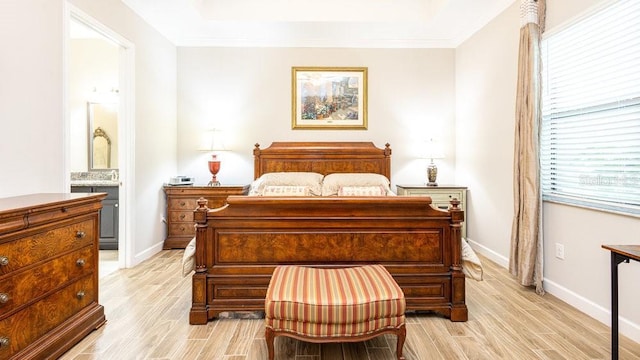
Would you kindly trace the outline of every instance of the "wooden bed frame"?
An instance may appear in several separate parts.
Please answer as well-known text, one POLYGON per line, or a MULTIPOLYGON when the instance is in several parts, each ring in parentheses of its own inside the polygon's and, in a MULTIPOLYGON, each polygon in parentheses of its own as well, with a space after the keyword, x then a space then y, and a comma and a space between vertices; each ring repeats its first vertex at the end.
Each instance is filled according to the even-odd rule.
MULTIPOLYGON (((189 320, 191 324, 204 324, 225 311, 263 311, 266 292, 275 265, 292 264, 325 267, 342 267, 378 263, 385 266, 404 291, 408 310, 436 312, 455 321, 466 321, 468 316, 465 301, 465 280, 461 264, 461 225, 464 215, 455 198, 448 212, 433 208, 429 197, 386 196, 382 197, 289 197, 229 196, 226 205, 217 209, 208 209, 202 197, 194 214, 196 225, 196 268, 192 280, 192 304, 189 320)), ((325 174, 340 172, 373 172, 390 177, 390 162, 391 150, 388 143, 383 150, 368 142, 277 142, 262 150, 257 143, 254 150, 256 178, 267 172, 294 171, 312 171, 325 174)))

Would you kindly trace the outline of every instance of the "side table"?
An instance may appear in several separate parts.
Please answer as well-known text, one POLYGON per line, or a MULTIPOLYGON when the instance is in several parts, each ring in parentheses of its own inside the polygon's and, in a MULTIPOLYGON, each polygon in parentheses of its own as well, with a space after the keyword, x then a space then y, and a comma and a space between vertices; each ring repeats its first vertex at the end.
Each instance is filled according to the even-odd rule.
POLYGON ((453 198, 457 198, 460 202, 460 209, 464 211, 465 220, 462 224, 461 233, 462 237, 466 239, 466 224, 468 221, 468 216, 466 206, 467 200, 466 202, 467 187, 451 185, 438 186, 418 185, 397 185, 397 195, 402 196, 427 196, 431 197, 433 206, 440 209, 446 210, 449 208, 450 202, 453 198))
POLYGON ((630 260, 640 261, 640 245, 602 245, 602 248, 610 250, 611 254, 611 336, 611 360, 619 360, 619 343, 618 324, 619 320, 618 315, 618 264, 624 262, 629 263, 630 260))
POLYGON ((208 200, 208 207, 213 209, 225 205, 228 195, 246 195, 249 189, 249 185, 225 185, 212 187, 210 186, 174 186, 166 185, 163 187, 166 197, 166 206, 167 236, 162 247, 166 249, 185 248, 189 242, 195 235, 195 225, 193 216, 194 210, 198 207, 196 202, 201 196, 208 200))

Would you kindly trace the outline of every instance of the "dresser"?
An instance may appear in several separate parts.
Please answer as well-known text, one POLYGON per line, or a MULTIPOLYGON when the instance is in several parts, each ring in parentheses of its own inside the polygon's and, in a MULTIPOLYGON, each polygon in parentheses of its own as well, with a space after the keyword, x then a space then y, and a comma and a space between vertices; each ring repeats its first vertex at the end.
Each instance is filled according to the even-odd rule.
POLYGON ((167 237, 164 242, 164 249, 185 248, 189 242, 195 235, 195 225, 193 215, 197 206, 196 202, 201 196, 208 200, 208 207, 211 209, 222 206, 226 203, 226 198, 230 195, 246 195, 249 189, 249 185, 227 185, 211 187, 209 186, 173 186, 165 185, 163 188, 166 195, 166 200, 167 208, 166 212, 167 232, 167 237))
POLYGON ((104 307, 98 304, 98 246, 99 214, 105 194, 50 194, 36 194, 0 199, 0 359, 33 359, 56 358, 60 356, 89 333, 105 323, 104 307))
POLYGON ((462 224, 461 233, 462 237, 466 239, 466 224, 468 220, 468 215, 466 207, 467 201, 467 187, 448 185, 441 186, 413 185, 397 185, 397 195, 404 196, 431 196, 433 206, 444 210, 448 209, 451 200, 456 197, 460 202, 460 209, 464 211, 465 220, 462 224))

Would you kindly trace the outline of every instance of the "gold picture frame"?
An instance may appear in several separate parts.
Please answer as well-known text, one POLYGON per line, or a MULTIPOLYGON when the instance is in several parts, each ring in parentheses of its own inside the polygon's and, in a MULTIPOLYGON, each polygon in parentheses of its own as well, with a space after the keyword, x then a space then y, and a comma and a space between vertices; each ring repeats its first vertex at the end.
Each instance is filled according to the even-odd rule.
POLYGON ((292 67, 292 129, 321 130, 339 129, 352 130, 367 130, 367 67, 292 67))

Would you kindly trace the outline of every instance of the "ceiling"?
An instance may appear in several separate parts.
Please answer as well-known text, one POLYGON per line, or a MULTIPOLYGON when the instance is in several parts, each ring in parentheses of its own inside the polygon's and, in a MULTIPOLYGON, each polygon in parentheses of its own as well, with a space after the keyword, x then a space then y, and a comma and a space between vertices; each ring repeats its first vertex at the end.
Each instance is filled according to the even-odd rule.
POLYGON ((512 4, 516 0, 120 0, 177 46, 279 47, 429 48, 455 48, 512 4))

